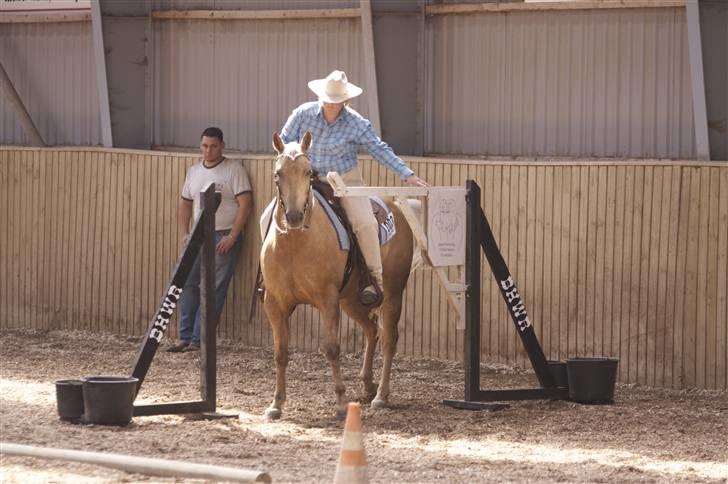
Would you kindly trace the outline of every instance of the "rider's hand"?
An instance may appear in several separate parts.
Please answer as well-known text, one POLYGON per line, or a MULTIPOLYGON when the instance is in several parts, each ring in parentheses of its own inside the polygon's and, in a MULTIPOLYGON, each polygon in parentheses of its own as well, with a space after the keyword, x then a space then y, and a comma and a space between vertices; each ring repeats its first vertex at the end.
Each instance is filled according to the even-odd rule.
POLYGON ((413 175, 409 176, 405 181, 408 185, 410 185, 418 187, 430 187, 430 184, 429 184, 424 180, 413 174, 413 175))

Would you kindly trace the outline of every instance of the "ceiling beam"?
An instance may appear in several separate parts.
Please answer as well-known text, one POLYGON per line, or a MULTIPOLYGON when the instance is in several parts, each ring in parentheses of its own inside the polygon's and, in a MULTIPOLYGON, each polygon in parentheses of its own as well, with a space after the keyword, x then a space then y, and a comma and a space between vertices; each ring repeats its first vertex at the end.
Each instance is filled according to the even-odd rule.
POLYGON ((360 9, 356 8, 342 8, 340 9, 314 9, 292 10, 179 10, 151 11, 151 17, 156 20, 169 19, 234 20, 292 19, 351 18, 358 18, 360 15, 360 9))

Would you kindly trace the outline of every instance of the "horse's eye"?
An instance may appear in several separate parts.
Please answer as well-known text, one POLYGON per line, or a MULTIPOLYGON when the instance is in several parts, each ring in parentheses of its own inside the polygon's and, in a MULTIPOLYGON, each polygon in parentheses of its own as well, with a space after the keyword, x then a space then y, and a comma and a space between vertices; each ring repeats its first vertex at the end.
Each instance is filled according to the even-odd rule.
POLYGON ((313 170, 311 169, 310 168, 307 172, 307 176, 312 177, 313 175, 313 170))
POLYGON ((278 181, 280 177, 280 175, 279 171, 275 171, 277 172, 274 172, 274 178, 273 176, 274 181, 278 181))

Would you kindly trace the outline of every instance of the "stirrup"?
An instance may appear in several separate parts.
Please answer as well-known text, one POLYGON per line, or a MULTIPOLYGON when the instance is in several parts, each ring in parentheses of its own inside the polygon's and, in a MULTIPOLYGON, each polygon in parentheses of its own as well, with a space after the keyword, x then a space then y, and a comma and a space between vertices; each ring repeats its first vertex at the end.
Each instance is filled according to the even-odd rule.
POLYGON ((376 283, 367 286, 360 292, 359 297, 359 301, 362 305, 367 306, 373 306, 375 307, 381 305, 383 301, 383 295, 381 290, 376 283))

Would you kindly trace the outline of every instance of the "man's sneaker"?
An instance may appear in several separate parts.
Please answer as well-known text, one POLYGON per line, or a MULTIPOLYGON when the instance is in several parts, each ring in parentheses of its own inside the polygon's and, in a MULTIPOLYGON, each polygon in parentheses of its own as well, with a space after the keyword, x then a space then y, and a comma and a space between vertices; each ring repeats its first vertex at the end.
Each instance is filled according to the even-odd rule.
POLYGON ((189 342, 184 341, 180 341, 180 342, 166 349, 166 352, 173 352, 173 353, 185 351, 188 346, 189 346, 189 342))
POLYGON ((186 348, 182 351, 187 352, 192 352, 199 351, 200 349, 200 345, 195 343, 190 343, 190 344, 186 346, 186 348))
POLYGON ((359 298, 360 303, 366 306, 370 306, 381 303, 381 298, 380 294, 377 290, 374 285, 367 285, 361 292, 359 298))

